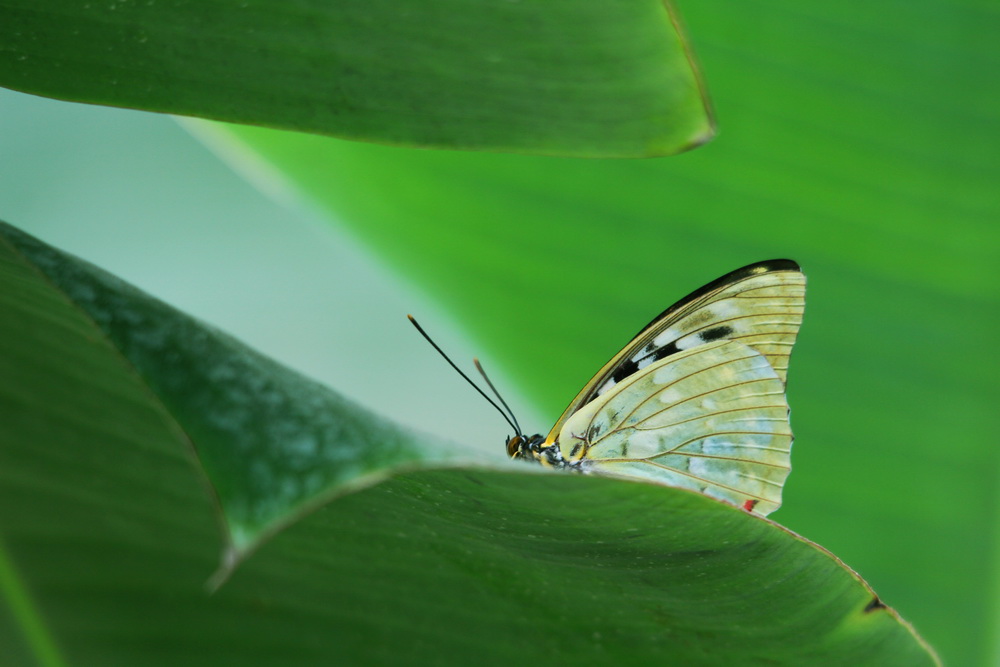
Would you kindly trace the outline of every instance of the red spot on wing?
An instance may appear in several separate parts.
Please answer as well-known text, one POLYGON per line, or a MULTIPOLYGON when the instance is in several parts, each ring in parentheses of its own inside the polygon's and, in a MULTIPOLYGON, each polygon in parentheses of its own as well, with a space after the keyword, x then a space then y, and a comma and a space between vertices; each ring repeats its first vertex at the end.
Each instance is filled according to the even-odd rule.
POLYGON ((750 499, 745 501, 742 507, 745 511, 750 512, 755 508, 759 501, 755 499, 750 499))

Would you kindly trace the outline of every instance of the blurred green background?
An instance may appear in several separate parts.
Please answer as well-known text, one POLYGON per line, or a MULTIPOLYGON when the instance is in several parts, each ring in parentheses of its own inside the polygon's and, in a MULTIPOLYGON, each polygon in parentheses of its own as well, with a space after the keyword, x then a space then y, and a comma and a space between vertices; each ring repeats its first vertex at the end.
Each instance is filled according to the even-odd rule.
POLYGON ((200 124, 198 133, 249 180, 244 183, 166 117, 53 102, 5 92, 0 99, 0 217, 110 270, 395 419, 479 447, 501 447, 506 427, 419 341, 402 316, 413 311, 456 358, 482 357, 530 430, 544 431, 585 380, 653 315, 701 284, 745 263, 783 255, 800 261, 810 280, 805 326, 791 364, 789 391, 797 440, 783 508, 772 518, 829 549, 857 571, 937 648, 948 664, 995 664, 1000 658, 1000 518, 996 352, 1000 245, 995 221, 1000 207, 1000 91, 991 83, 1000 62, 1000 14, 992 2, 858 2, 812 5, 774 0, 750 3, 683 3, 681 9, 718 113, 721 134, 708 146, 674 158, 618 162, 416 151, 250 129, 221 130, 200 124))

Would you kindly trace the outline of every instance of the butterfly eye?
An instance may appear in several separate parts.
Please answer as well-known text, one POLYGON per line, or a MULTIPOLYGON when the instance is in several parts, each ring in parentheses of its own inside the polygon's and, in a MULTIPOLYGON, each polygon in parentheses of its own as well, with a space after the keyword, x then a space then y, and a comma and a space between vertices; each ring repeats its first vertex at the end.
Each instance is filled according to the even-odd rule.
POLYGON ((518 458, 520 455, 520 451, 521 445, 524 439, 519 434, 508 439, 507 444, 507 454, 512 458, 518 458))

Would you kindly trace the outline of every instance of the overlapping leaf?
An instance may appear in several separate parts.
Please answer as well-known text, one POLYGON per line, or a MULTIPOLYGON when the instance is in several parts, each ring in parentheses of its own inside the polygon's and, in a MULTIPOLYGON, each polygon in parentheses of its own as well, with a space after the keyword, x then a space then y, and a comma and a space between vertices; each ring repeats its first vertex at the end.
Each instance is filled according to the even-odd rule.
POLYGON ((396 664, 566 659, 583 664, 718 663, 765 659, 778 664, 840 664, 866 661, 934 664, 922 641, 853 574, 830 555, 776 525, 700 495, 656 485, 551 473, 501 460, 459 465, 463 453, 402 431, 83 262, 58 252, 9 227, 3 227, 0 248, 0 401, 9 417, 0 424, 0 516, 5 552, 2 590, 9 612, 1 630, 28 654, 52 664, 175 664, 180 655, 193 664, 339 661, 396 664), (203 587, 219 547, 234 539, 248 557, 219 592, 209 598, 203 587), (230 535, 220 538, 213 520, 213 494, 230 535), (286 524, 263 545, 251 541, 286 524), (307 406, 330 414, 299 412, 307 406))
POLYGON ((692 58, 667 4, 657 0, 582 3, 571 0, 536 2, 353 0, 225 0, 88 3, 63 0, 5 0, 0 7, 0 85, 57 98, 212 118, 393 144, 567 155, 636 157, 674 153, 707 141, 713 132, 709 109, 692 58))

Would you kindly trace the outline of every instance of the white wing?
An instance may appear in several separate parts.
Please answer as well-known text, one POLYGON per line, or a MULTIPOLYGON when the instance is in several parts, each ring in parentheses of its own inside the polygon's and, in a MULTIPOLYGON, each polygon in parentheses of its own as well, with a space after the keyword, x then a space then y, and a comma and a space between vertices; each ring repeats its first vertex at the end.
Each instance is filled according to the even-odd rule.
POLYGON ((564 458, 584 471, 640 478, 697 491, 742 507, 749 500, 755 512, 766 515, 780 506, 782 486, 790 470, 791 433, 783 381, 761 353, 742 343, 724 340, 680 351, 631 375, 569 417, 558 438, 564 458))

